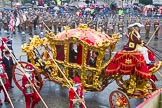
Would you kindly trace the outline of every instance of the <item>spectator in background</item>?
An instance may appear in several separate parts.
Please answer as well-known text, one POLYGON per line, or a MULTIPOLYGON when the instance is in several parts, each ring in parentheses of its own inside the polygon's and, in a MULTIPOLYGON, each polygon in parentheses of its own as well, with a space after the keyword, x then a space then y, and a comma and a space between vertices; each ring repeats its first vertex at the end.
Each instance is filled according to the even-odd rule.
POLYGON ((16 57, 13 50, 12 45, 13 38, 9 36, 7 36, 7 43, 6 41, 7 46, 10 50, 15 58, 16 58, 16 57))
POLYGON ((39 7, 40 6, 44 5, 43 4, 43 0, 38 0, 39 7))
POLYGON ((64 9, 62 8, 60 8, 60 15, 64 15, 64 9))
POLYGON ((92 6, 91 12, 90 10, 90 13, 94 20, 95 16, 95 10, 92 6))
POLYGON ((18 10, 16 8, 13 13, 15 18, 17 17, 18 10))
POLYGON ((35 0, 32 0, 32 4, 34 5, 35 4, 35 0))
POLYGON ((126 8, 126 14, 129 14, 129 8, 126 8))
POLYGON ((39 17, 38 14, 34 20, 34 30, 36 30, 36 26, 38 25, 38 21, 39 17))
POLYGON ((8 13, 7 11, 4 15, 2 20, 3 20, 4 27, 3 25, 4 29, 4 32, 7 33, 9 29, 8 26, 9 19, 8 14, 8 13))
POLYGON ((123 15, 123 9, 120 8, 118 12, 119 17, 123 15))
POLYGON ((6 43, 8 48, 12 51, 13 51, 12 45, 12 41, 13 39, 9 36, 7 36, 7 43, 6 43))
POLYGON ((104 14, 108 14, 109 12, 109 8, 105 5, 104 4, 103 13, 104 14))
POLYGON ((2 16, 2 12, 0 10, 0 33, 1 35, 1 30, 3 26, 2 16))
POLYGON ((159 9, 160 15, 162 15, 162 9, 159 9))
MULTIPOLYGON (((34 26, 34 34, 38 34, 37 33, 36 29, 39 21, 39 16, 38 15, 34 18, 33 22, 34 26)), ((30 34, 32 34, 31 32, 30 34)), ((32 30, 32 27, 31 28, 32 30)))

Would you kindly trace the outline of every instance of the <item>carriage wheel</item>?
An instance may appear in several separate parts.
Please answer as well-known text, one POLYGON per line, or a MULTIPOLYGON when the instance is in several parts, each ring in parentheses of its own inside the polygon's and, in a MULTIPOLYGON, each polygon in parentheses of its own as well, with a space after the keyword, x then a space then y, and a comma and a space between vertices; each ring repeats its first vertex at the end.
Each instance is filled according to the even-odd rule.
POLYGON ((118 107, 123 108, 130 108, 130 105, 128 97, 124 94, 126 93, 121 92, 123 91, 116 90, 112 92, 111 93, 109 97, 109 101, 110 105, 111 108, 120 108, 118 107))
MULTIPOLYGON (((24 74, 22 70, 21 71, 21 67, 23 68, 25 68, 25 66, 29 63, 27 62, 17 62, 22 66, 20 67, 18 64, 16 64, 14 65, 12 71, 12 73, 13 79, 17 87, 22 91, 23 90, 22 85, 22 78, 24 74)), ((36 82, 34 83, 39 86, 38 92, 39 90, 40 92, 40 88, 41 89, 43 84, 41 76, 39 72, 35 71, 34 70, 36 82)))

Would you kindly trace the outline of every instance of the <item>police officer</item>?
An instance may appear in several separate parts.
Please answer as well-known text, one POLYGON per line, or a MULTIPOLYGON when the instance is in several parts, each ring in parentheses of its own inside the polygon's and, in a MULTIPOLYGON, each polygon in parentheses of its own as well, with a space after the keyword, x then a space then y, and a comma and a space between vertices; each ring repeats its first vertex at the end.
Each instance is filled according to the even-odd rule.
POLYGON ((151 20, 147 19, 145 25, 145 31, 146 29, 145 38, 148 39, 149 39, 149 35, 151 26, 150 21, 151 20))

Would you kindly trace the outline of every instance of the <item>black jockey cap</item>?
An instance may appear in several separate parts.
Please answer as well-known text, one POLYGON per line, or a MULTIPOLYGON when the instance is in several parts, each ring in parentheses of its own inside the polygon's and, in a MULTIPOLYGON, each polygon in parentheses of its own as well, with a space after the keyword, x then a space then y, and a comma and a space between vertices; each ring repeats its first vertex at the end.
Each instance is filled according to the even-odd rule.
POLYGON ((10 54, 10 52, 9 51, 5 51, 5 55, 10 54))

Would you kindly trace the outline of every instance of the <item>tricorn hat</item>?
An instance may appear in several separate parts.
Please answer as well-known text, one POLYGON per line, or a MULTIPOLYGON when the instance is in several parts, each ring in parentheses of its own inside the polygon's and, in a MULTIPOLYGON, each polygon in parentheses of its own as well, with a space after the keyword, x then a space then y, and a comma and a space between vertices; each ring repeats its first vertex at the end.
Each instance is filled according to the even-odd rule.
POLYGON ((4 38, 1 38, 2 41, 6 43, 8 40, 9 39, 2 37, 4 38))
POLYGON ((28 63, 25 67, 25 69, 23 69, 27 72, 31 72, 34 71, 34 68, 32 64, 28 63))
POLYGON ((139 23, 132 23, 134 24, 130 24, 128 27, 128 28, 133 27, 143 27, 145 26, 139 23))
POLYGON ((81 83, 81 81, 79 77, 77 76, 75 76, 73 80, 75 83, 81 83))

